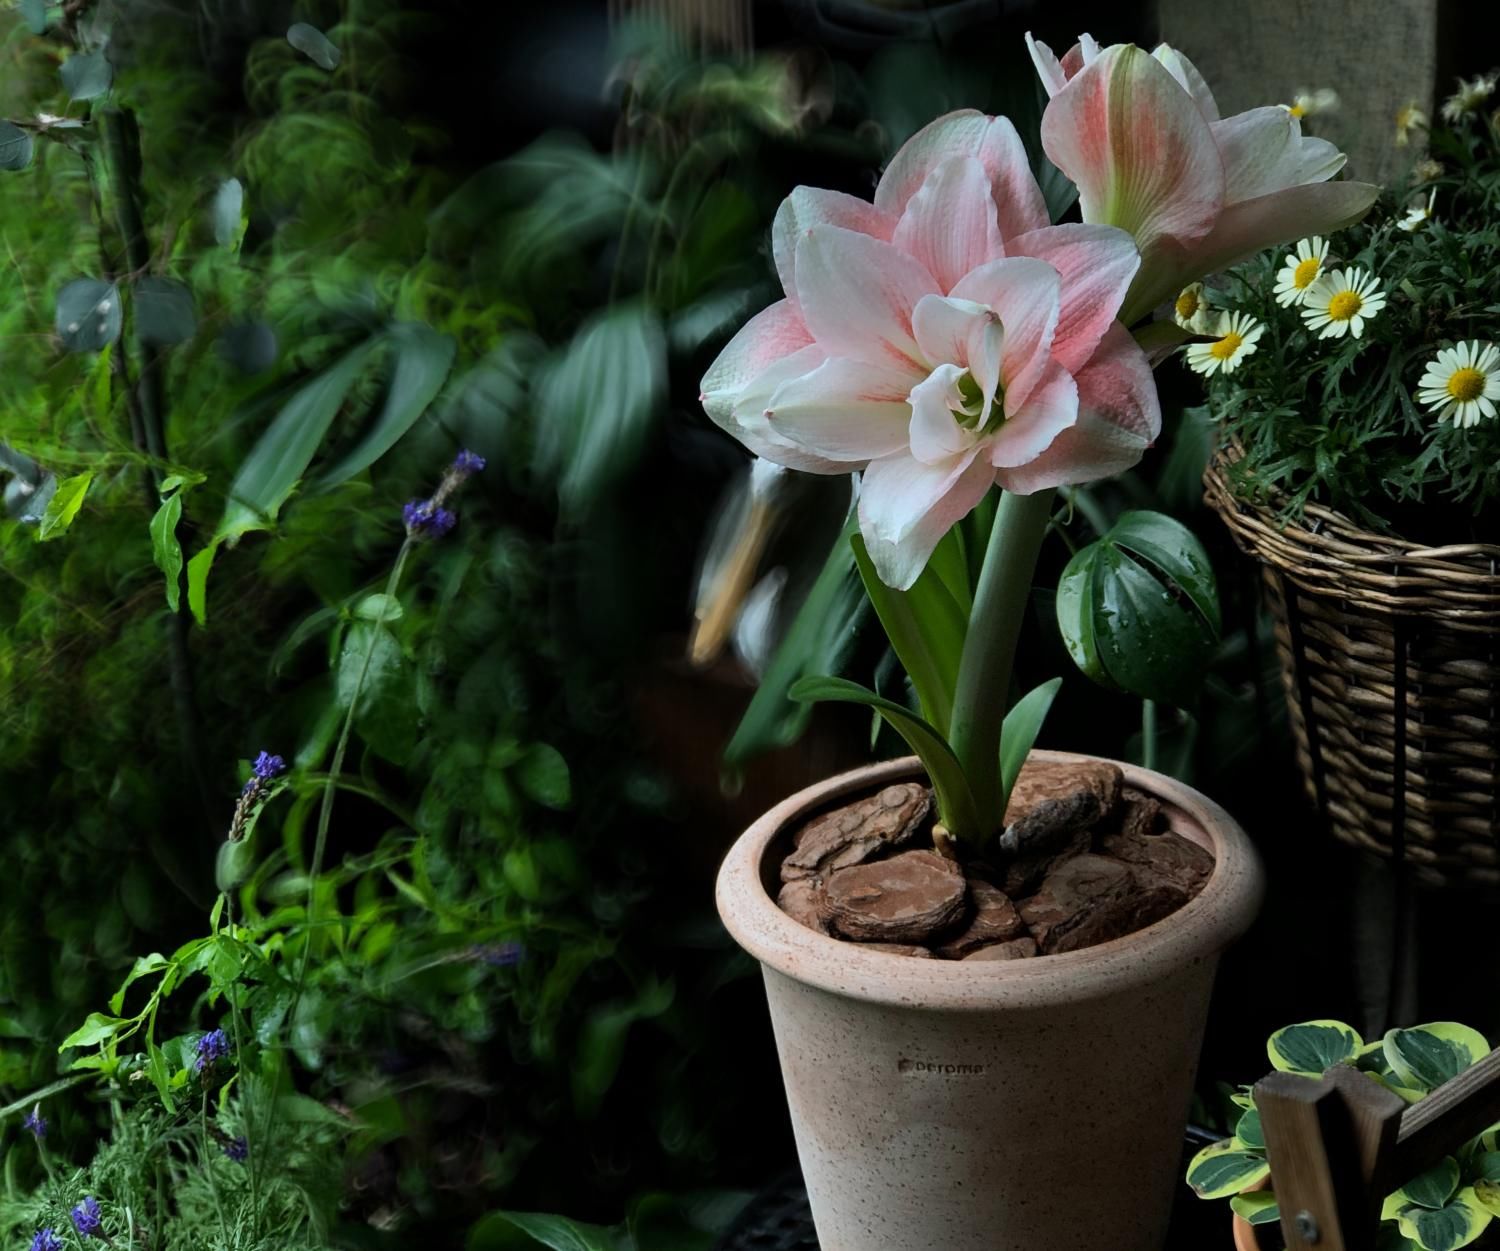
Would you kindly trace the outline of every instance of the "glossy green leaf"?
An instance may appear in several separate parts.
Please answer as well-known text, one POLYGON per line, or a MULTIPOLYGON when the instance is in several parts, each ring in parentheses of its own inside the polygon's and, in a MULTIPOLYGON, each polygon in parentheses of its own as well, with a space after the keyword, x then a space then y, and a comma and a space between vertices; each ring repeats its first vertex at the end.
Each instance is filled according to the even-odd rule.
POLYGON ((1259 1110, 1253 1107, 1244 1112, 1235 1126, 1234 1137, 1247 1147, 1263 1150, 1266 1146, 1259 1110))
POLYGON ((67 531, 77 517, 93 479, 93 471, 86 472, 58 480, 56 488, 43 513, 38 530, 38 541, 47 541, 60 536, 67 531))
POLYGON ((286 38, 289 44, 322 69, 330 71, 336 69, 341 60, 341 52, 324 33, 307 23, 299 22, 289 27, 286 38))
POLYGON ((197 321, 192 294, 186 286, 173 280, 147 276, 138 280, 133 287, 135 322, 137 332, 144 341, 164 346, 174 345, 188 341, 196 334, 197 321))
POLYGON ((17 171, 25 169, 31 162, 34 148, 34 144, 30 134, 8 121, 0 119, 0 171, 17 171))
POLYGON ((243 184, 236 178, 229 178, 220 183, 215 192, 211 207, 210 214, 215 241, 221 246, 237 251, 242 241, 245 225, 243 184))
POLYGON ((177 525, 183 513, 183 497, 179 489, 164 499, 151 518, 151 557, 166 580, 166 604, 174 613, 181 602, 181 572, 183 568, 183 546, 177 538, 177 525))
POLYGON ((1384 1046, 1385 1056, 1392 1069, 1406 1085, 1430 1091, 1450 1080, 1490 1053, 1490 1048, 1484 1037, 1475 1030, 1456 1022, 1436 1022, 1409 1029, 1394 1029, 1385 1035, 1384 1046))
POLYGON ((95 99, 107 93, 113 83, 113 69, 103 52, 76 53, 63 62, 60 71, 61 80, 71 99, 76 102, 95 99))
POLYGON ((143 977, 149 976, 170 967, 171 962, 160 953, 154 952, 137 958, 130 972, 110 1000, 110 1011, 118 1018, 122 1012, 125 997, 130 986, 143 977))
POLYGON ((1159 514, 1127 511, 1105 536, 1081 549, 1072 557, 1060 580, 1056 600, 1057 619, 1066 647, 1079 668, 1097 683, 1146 698, 1183 705, 1192 702, 1217 643, 1220 619, 1213 573, 1202 546, 1185 526, 1159 514))
POLYGON ((1278 1223, 1280 1218, 1279 1204, 1274 1193, 1266 1190, 1252 1192, 1233 1196, 1230 1201, 1230 1205, 1235 1214, 1252 1226, 1272 1226, 1278 1223))
POLYGON ((597 499, 624 478, 637 463, 653 419, 665 395, 667 377, 665 338, 655 312, 642 304, 620 304, 585 323, 564 352, 552 364, 539 391, 534 463, 541 473, 556 480, 563 503, 572 512, 587 512, 597 499))
POLYGON ((351 614, 357 619, 385 624, 392 624, 401 620, 405 614, 399 598, 383 593, 374 593, 365 596, 355 606, 351 614))
POLYGON ((123 317, 119 292, 113 283, 85 278, 72 281, 62 288, 57 298, 54 327, 67 350, 82 352, 99 351, 113 343, 119 338, 123 325, 123 317))
POLYGON ((305 474, 341 405, 377 344, 372 340, 357 346, 327 370, 306 383, 292 395, 242 463, 230 487, 226 509, 217 531, 217 539, 232 539, 253 530, 266 528, 274 521, 277 512, 305 474))
POLYGON ((973 797, 958 761, 946 739, 926 721, 908 709, 847 680, 833 677, 810 677, 797 682, 790 691, 791 698, 801 700, 833 700, 860 704, 877 710, 908 744, 926 768, 933 785, 942 821, 957 839, 977 838, 979 823, 973 797))
POLYGON ((537 1213, 500 1212, 487 1216, 474 1229, 468 1238, 467 1251, 520 1251, 539 1246, 555 1251, 626 1251, 622 1231, 594 1225, 585 1225, 559 1216, 537 1213), (518 1230, 525 1238, 518 1240, 509 1235, 518 1230))
POLYGON ((207 582, 219 544, 215 540, 191 557, 187 564, 187 586, 189 610, 199 626, 206 625, 207 610, 206 606, 207 582))
POLYGON ((726 766, 737 767, 762 752, 791 744, 804 732, 811 714, 811 705, 790 699, 790 688, 802 678, 835 673, 841 668, 853 644, 868 603, 861 587, 849 538, 857 525, 852 514, 766 669, 747 708, 723 753, 726 766))
POLYGON ((355 447, 319 480, 320 486, 331 486, 348 480, 379 460, 413 427, 439 393, 451 369, 457 346, 453 339, 420 323, 397 323, 389 330, 394 352, 394 365, 383 407, 369 430, 355 447))
POLYGON ((851 539, 856 563, 868 596, 897 657, 912 682, 923 716, 937 728, 950 724, 967 622, 965 615, 938 573, 929 565, 909 590, 903 592, 884 585, 873 567, 862 536, 857 533, 851 539))
POLYGON ((1277 1070, 1312 1076, 1320 1076, 1335 1065, 1352 1061, 1363 1046, 1363 1040, 1353 1028, 1341 1022, 1329 1020, 1317 1020, 1288 1026, 1272 1034, 1267 1045, 1270 1061, 1277 1070))
POLYGON ((1265 1155, 1246 1150, 1234 1139, 1228 1139, 1205 1148, 1194 1157, 1187 1170, 1187 1183, 1201 1199, 1223 1198, 1246 1191, 1260 1184, 1269 1176, 1270 1170, 1265 1155))
POLYGON ((337 666, 336 692, 339 706, 345 708, 357 700, 360 713, 367 712, 379 698, 382 688, 402 670, 405 662, 399 642, 386 626, 363 621, 354 621, 346 632, 337 666))
POLYGON ((65 1038, 57 1050, 61 1051, 76 1047, 92 1047, 111 1038, 124 1026, 130 1022, 118 1017, 94 1012, 89 1014, 84 1023, 65 1038))
POLYGON ((31 34, 40 35, 45 33, 48 27, 46 0, 20 0, 19 9, 22 18, 31 34))
POLYGON ((566 761, 557 749, 545 743, 537 743, 530 746, 518 762, 516 768, 517 778, 523 791, 536 802, 553 809, 565 809, 570 806, 572 798, 571 775, 566 761))
POLYGON ((1060 677, 1041 684, 1020 699, 1007 713, 1002 726, 1000 749, 1000 766, 1004 795, 1009 796, 1023 766, 1033 747, 1062 683, 1060 677))

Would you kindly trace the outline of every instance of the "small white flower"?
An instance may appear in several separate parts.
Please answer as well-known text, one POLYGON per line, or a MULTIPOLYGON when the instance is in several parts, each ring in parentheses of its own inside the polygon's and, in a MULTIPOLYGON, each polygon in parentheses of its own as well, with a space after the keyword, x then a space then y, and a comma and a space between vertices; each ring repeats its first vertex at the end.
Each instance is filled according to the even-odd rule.
POLYGON ((1220 337, 1211 342, 1190 345, 1185 351, 1189 368, 1209 378, 1219 372, 1226 374, 1233 372, 1245 357, 1257 351, 1257 344, 1265 329, 1263 324, 1247 313, 1235 312, 1225 314, 1219 329, 1220 337))
POLYGON ((1482 75, 1470 80, 1460 80, 1458 90, 1444 102, 1441 112, 1444 119, 1451 122, 1458 122, 1467 114, 1477 111, 1479 107, 1486 102, 1496 88, 1497 80, 1493 75, 1482 75))
POLYGON ((1328 244, 1322 237, 1316 236, 1298 241, 1293 253, 1286 256, 1275 285, 1274 292, 1277 303, 1283 306, 1299 305, 1303 303, 1309 290, 1322 274, 1327 260, 1328 244))
POLYGON ((1281 106, 1297 118, 1336 111, 1340 102, 1338 92, 1330 88, 1321 88, 1314 90, 1300 89, 1294 94, 1292 104, 1281 106))
POLYGON ((1437 188, 1433 188, 1430 192, 1425 207, 1420 201, 1408 209, 1406 213, 1397 223, 1400 228, 1407 231, 1415 231, 1432 218, 1437 188))
POLYGON ((1386 298, 1375 275, 1359 267, 1349 267, 1327 273, 1316 281, 1305 297, 1302 316, 1308 329, 1320 331, 1319 338, 1341 337, 1347 333, 1356 338, 1362 337, 1365 322, 1380 312, 1385 306, 1386 298))
POLYGON ((1430 122, 1427 112, 1413 99, 1399 109, 1395 116, 1395 144, 1399 147, 1405 147, 1409 145, 1414 132, 1428 130, 1430 122))
POLYGON ((1493 344, 1470 340, 1460 342, 1454 347, 1441 349, 1429 364, 1419 383, 1418 401, 1438 414, 1439 422, 1452 421, 1456 428, 1467 428, 1476 425, 1483 419, 1493 419, 1497 414, 1496 401, 1500 399, 1500 349, 1493 344))
POLYGON ((1211 300, 1202 283, 1197 281, 1181 291, 1174 302, 1173 319, 1180 328, 1199 335, 1219 335, 1223 314, 1213 307, 1211 300))

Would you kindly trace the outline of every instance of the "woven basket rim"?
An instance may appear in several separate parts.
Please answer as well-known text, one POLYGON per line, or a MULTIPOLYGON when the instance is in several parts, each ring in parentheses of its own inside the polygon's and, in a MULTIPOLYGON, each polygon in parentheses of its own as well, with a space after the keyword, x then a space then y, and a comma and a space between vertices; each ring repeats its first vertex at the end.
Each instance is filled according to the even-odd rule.
POLYGON ((1280 493, 1270 492, 1269 502, 1247 499, 1235 491, 1228 469, 1244 452, 1235 442, 1225 439, 1217 448, 1203 476, 1207 502, 1220 516, 1243 549, 1272 566, 1309 593, 1337 597, 1381 614, 1437 618, 1458 631, 1488 631, 1500 626, 1500 544, 1463 543, 1432 546, 1369 530, 1335 509, 1320 504, 1307 504, 1302 520, 1287 520, 1273 507, 1280 493))

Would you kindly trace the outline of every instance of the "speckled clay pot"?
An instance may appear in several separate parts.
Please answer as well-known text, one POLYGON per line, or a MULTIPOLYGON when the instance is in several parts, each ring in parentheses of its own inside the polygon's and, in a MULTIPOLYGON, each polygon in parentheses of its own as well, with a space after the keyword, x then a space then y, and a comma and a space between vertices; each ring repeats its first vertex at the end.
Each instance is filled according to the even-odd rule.
POLYGON ((1175 914, 1128 937, 1083 951, 1029 960, 974 963, 922 960, 871 951, 815 933, 781 912, 770 893, 791 834, 806 818, 838 801, 921 775, 915 758, 855 770, 794 795, 763 816, 735 843, 719 875, 718 906, 728 930, 763 966, 788 1100, 822 1251, 1160 1251, 1180 1163, 1180 1148, 1218 954, 1252 922, 1263 889, 1258 861, 1245 835, 1221 809, 1196 792, 1159 774, 1123 765, 1128 783, 1172 804, 1175 828, 1214 851, 1218 864, 1203 891, 1175 914))

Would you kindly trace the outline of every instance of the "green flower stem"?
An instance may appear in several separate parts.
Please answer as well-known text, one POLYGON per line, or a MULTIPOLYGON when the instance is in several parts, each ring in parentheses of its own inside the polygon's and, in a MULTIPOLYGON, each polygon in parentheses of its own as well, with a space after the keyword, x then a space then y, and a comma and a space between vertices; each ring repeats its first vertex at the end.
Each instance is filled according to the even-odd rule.
POLYGON ((1145 699, 1142 706, 1142 762, 1145 768, 1155 770, 1158 762, 1158 710, 1155 700, 1145 699))
POLYGON ((1048 528, 1055 492, 1049 489, 1032 495, 1002 495, 978 582, 960 664, 949 738, 974 796, 980 820, 979 838, 982 846, 1001 832, 1007 799, 1000 774, 999 753, 1015 651, 1042 542, 1048 528))

